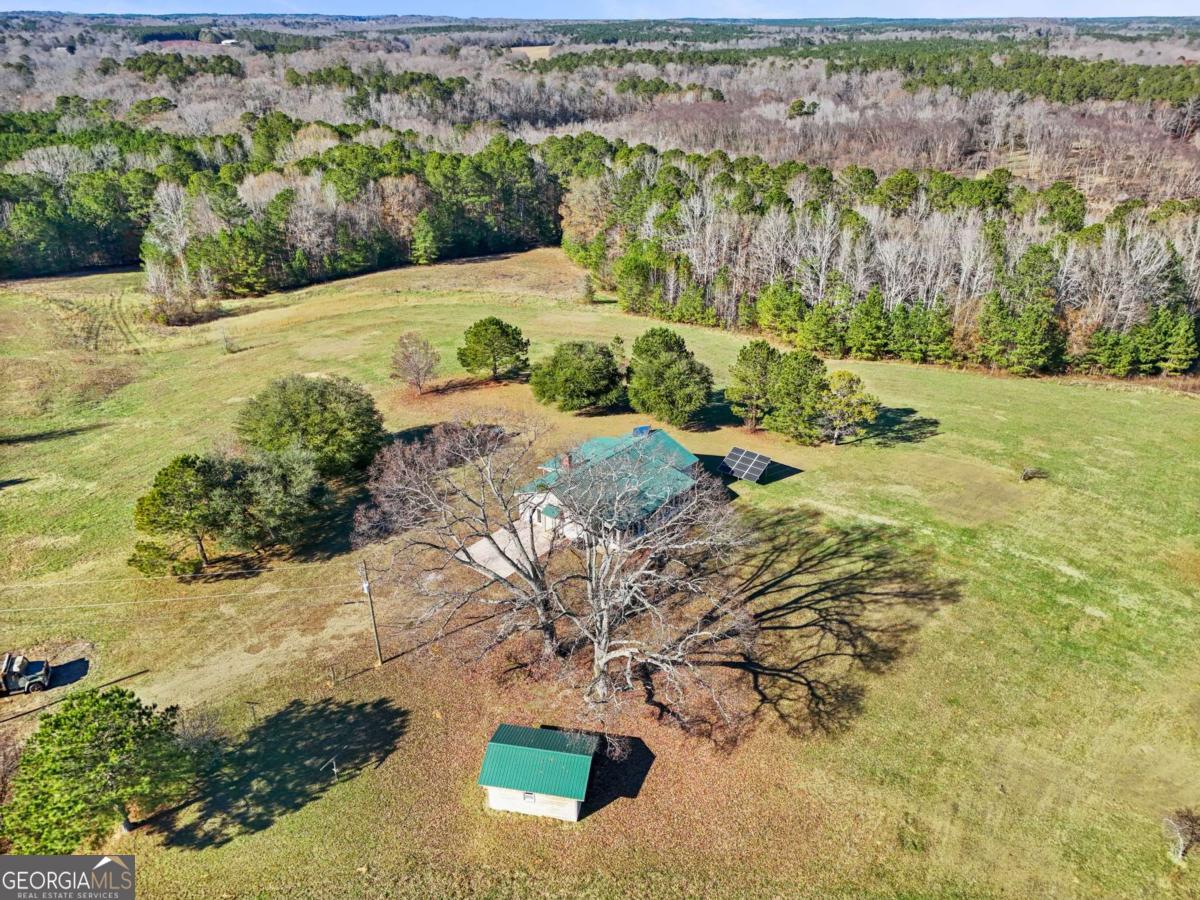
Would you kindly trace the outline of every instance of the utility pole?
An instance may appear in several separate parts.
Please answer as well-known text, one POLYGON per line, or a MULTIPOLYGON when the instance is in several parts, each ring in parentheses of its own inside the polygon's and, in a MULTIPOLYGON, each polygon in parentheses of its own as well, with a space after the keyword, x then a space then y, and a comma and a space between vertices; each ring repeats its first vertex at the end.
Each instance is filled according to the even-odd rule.
POLYGON ((360 561, 360 574, 363 592, 367 599, 371 626, 377 657, 376 667, 381 666, 384 662, 378 630, 371 586, 367 567, 365 561, 360 561))

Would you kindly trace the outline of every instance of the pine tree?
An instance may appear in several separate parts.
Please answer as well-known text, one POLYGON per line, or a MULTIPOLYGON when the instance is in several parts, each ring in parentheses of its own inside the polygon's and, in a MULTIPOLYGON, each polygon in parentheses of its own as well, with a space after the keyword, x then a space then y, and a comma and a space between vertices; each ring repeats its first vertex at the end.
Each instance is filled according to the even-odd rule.
POLYGON ((1136 354, 1136 369, 1139 374, 1155 374, 1162 368, 1168 354, 1168 349, 1174 335, 1176 320, 1172 312, 1165 307, 1156 306, 1151 311, 1147 321, 1135 325, 1129 332, 1129 336, 1134 346, 1136 354))
POLYGON ((836 357, 842 356, 845 349, 843 332, 837 308, 827 300, 823 300, 811 308, 800 323, 796 332, 795 341, 797 347, 815 353, 836 357))
POLYGON ((782 355, 765 340, 754 340, 746 344, 740 349, 736 363, 730 369, 730 384, 726 391, 726 397, 731 403, 731 410, 743 419, 753 429, 757 428, 769 405, 769 394, 771 379, 782 355))
POLYGON ((228 473, 217 457, 194 455, 179 455, 156 474, 151 490, 137 500, 134 512, 135 527, 141 532, 159 537, 172 536, 185 539, 192 543, 202 566, 210 564, 205 541, 215 538, 227 528, 230 520, 228 473))
POLYGON ((500 375, 522 371, 528 367, 528 355, 529 341, 524 338, 520 329, 495 317, 488 317, 472 324, 464 333, 464 346, 458 349, 457 358, 464 369, 473 372, 489 372, 493 380, 498 379, 500 375))
POLYGON ((1105 374, 1117 377, 1126 377, 1134 371, 1137 360, 1136 348, 1129 335, 1106 328, 1096 329, 1090 337, 1087 352, 1083 355, 1086 365, 1105 374))
POLYGON ((791 335, 797 330, 803 317, 804 303, 801 294, 785 281, 777 279, 769 283, 760 293, 756 302, 756 316, 758 323, 763 330, 780 335, 791 335))
POLYGON ((948 363, 954 359, 953 324, 949 307, 944 301, 939 299, 935 305, 925 311, 924 352, 925 358, 931 362, 948 363))
POLYGON ((439 256, 439 249, 437 235, 426 210, 422 210, 417 216, 413 224, 411 238, 411 261, 419 266, 435 262, 439 256))
POLYGON ((1048 296, 1029 300, 1017 317, 1013 334, 1013 345, 1009 358, 1008 367, 1014 374, 1031 375, 1056 369, 1061 361, 1064 341, 1061 326, 1056 314, 1054 300, 1048 296))
POLYGON ((1200 354, 1197 344, 1196 327, 1196 319, 1185 309, 1181 309, 1176 316, 1176 322, 1171 334, 1162 368, 1166 374, 1180 375, 1190 371, 1200 354))
POLYGON ((770 411, 763 421, 767 427, 802 443, 818 443, 821 436, 821 400, 826 387, 826 371, 824 363, 810 351, 796 350, 783 355, 776 366, 769 390, 770 411))
POLYGON ((853 307, 849 318, 846 335, 846 343, 851 355, 859 358, 872 360, 881 358, 887 351, 889 326, 888 317, 881 290, 877 286, 871 288, 863 299, 853 307))
POLYGON ((897 357, 913 362, 922 362, 925 358, 921 333, 923 325, 921 308, 898 305, 889 316, 889 351, 897 357))
POLYGON ((5 809, 4 830, 17 854, 69 854, 84 844, 108 837, 118 824, 128 828, 130 816, 135 810, 147 813, 184 796, 195 775, 195 760, 176 739, 176 708, 161 710, 141 702, 132 692, 117 687, 101 692, 89 689, 68 695, 58 710, 45 715, 27 744, 12 783, 12 799, 5 809))
POLYGON ((1010 307, 998 292, 993 291, 987 295, 977 317, 975 354, 977 361, 990 365, 995 368, 1007 368, 1010 361, 1011 348, 1015 340, 1016 322, 1010 307))
POLYGON ((668 328, 656 327, 648 330, 634 341, 629 369, 628 398, 634 410, 646 413, 676 426, 684 425, 709 403, 714 379, 708 367, 696 360, 681 336, 668 328))

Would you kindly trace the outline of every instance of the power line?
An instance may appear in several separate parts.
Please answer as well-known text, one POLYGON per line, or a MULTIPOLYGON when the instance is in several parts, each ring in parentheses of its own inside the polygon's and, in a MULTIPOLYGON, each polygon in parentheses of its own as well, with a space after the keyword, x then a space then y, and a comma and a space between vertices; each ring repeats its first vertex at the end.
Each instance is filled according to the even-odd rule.
POLYGON ((0 591, 23 590, 36 590, 48 587, 109 584, 114 583, 153 581, 175 579, 186 581, 204 578, 217 578, 229 575, 246 574, 280 571, 319 566, 333 566, 343 561, 320 561, 322 562, 301 563, 230 570, 223 570, 193 575, 127 576, 105 579, 15 582, 0 583, 0 591))
POLYGON ((51 612, 75 609, 89 609, 138 606, 170 602, 186 602, 198 600, 209 600, 252 597, 267 598, 279 594, 305 591, 310 592, 319 588, 333 588, 338 589, 356 587, 361 587, 356 583, 350 582, 337 584, 315 585, 292 588, 280 588, 275 590, 234 592, 221 594, 197 595, 85 604, 73 604, 33 607, 17 607, 0 609, 0 613, 51 612))
MULTIPOLYGON (((86 626, 121 623, 122 627, 135 628, 144 624, 149 625, 169 621, 181 621, 182 617, 194 614, 202 614, 212 617, 220 615, 220 611, 201 606, 192 606, 187 608, 155 613, 147 613, 141 610, 127 608, 123 611, 114 611, 106 613, 92 613, 64 614, 61 620, 75 626, 86 626)), ((365 600, 351 599, 314 602, 292 602, 272 612, 262 612, 263 617, 288 614, 289 610, 310 609, 356 605, 365 605, 365 600)), ((27 619, 17 617, 4 619, 4 625, 9 628, 24 627, 42 627, 45 623, 45 617, 32 616, 27 619)), ((238 612, 236 621, 249 628, 267 627, 266 621, 246 621, 238 612)), ((381 628, 401 626, 380 625, 381 628)), ((274 623, 282 627, 287 623, 274 623)))

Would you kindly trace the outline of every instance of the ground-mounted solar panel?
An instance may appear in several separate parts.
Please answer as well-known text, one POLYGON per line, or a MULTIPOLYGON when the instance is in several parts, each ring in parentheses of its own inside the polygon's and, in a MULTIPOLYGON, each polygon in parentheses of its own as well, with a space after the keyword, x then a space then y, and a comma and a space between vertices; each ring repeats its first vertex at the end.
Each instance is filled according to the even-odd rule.
POLYGON ((772 459, 764 455, 738 447, 733 447, 721 464, 721 470, 739 479, 754 482, 758 482, 770 464, 772 459))

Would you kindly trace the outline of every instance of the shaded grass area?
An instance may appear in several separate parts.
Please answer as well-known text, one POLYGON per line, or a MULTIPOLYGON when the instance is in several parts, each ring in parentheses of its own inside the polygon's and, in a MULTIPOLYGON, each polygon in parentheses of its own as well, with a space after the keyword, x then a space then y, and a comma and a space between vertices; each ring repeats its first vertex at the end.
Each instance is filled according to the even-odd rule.
POLYGON ((331 787, 381 765, 404 735, 407 713, 385 698, 357 702, 326 698, 308 702, 296 699, 254 723, 234 746, 221 749, 212 769, 201 780, 198 799, 153 819, 148 829, 162 834, 164 846, 203 850, 270 828, 277 820, 319 799, 331 787))
MULTIPOLYGON (((454 350, 465 326, 492 313, 522 326, 538 359, 562 339, 631 340, 653 323, 623 315, 610 304, 576 305, 578 273, 553 250, 380 274, 235 305, 238 316, 179 332, 140 332, 129 345, 82 357, 59 337, 55 295, 104 305, 132 276, 108 274, 16 284, 0 298, 0 358, 15 370, 53 364, 62 390, 37 410, 10 389, 0 414, 0 608, 30 610, 0 619, 6 642, 27 646, 65 637, 86 638, 98 647, 83 685, 149 666, 136 688, 157 702, 210 703, 235 725, 234 766, 214 775, 206 796, 161 829, 133 839, 147 896, 318 892, 335 876, 348 894, 706 894, 1193 895, 1200 885, 1167 861, 1158 823, 1165 810, 1199 802, 1200 548, 1200 411, 1196 399, 1161 391, 1011 379, 899 364, 846 362, 886 404, 879 424, 847 447, 803 448, 736 426, 719 394, 698 428, 676 435, 705 461, 718 462, 734 444, 772 456, 782 477, 729 484, 737 502, 767 523, 760 606, 777 665, 756 674, 761 713, 733 752, 685 739, 648 716, 629 725, 653 759, 634 798, 618 791, 576 827, 485 814, 474 781, 484 741, 498 720, 555 724, 564 716, 554 688, 521 682, 504 686, 424 647, 374 672, 345 533, 352 497, 337 506, 296 558, 235 561, 245 576, 192 584, 131 579, 123 561, 133 541, 131 505, 170 456, 224 441, 242 402, 274 377, 295 372, 345 373, 373 389, 392 431, 414 434, 452 416, 535 410, 527 385, 479 386, 456 368, 454 350), (391 345, 402 331, 419 330, 442 352, 444 389, 414 398, 386 377, 391 345), (342 722, 385 741, 362 740, 364 761, 338 782, 312 771, 342 722), (69 389, 94 366, 132 365, 133 380, 96 400, 69 389), (130 606, 57 610, 40 607, 121 602, 130 606), (1024 467, 1045 469, 1048 480, 1021 483, 1024 467), (369 670, 326 689, 330 667, 340 675, 369 670), (239 353, 223 351, 222 329, 235 339, 239 353), (262 703, 257 724, 242 700, 262 703)), ((679 327, 722 388, 743 336, 679 327)), ((564 441, 625 431, 644 419, 632 413, 578 418, 540 409, 564 441)), ((419 645, 403 589, 379 597, 388 656, 419 645)))

